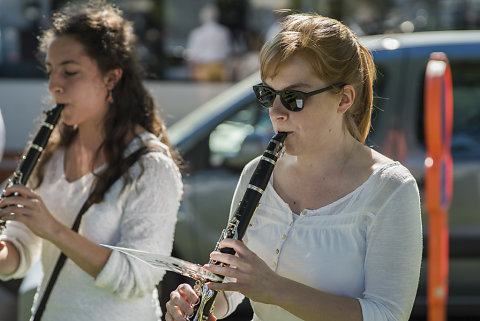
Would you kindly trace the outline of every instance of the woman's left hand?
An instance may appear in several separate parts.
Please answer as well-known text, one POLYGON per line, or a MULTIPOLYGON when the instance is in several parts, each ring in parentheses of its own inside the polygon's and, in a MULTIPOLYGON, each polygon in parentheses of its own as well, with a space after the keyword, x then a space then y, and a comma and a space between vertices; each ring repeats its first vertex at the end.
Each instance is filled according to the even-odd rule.
POLYGON ((211 259, 230 265, 226 267, 222 267, 218 265, 207 264, 204 267, 213 273, 236 279, 236 282, 225 282, 223 283, 209 282, 207 286, 211 289, 221 291, 236 291, 240 292, 250 299, 258 302, 269 303, 275 290, 273 287, 281 281, 281 277, 274 272, 264 261, 253 252, 241 241, 230 239, 224 239, 219 243, 220 248, 231 248, 235 250, 237 255, 226 254, 215 251, 210 254, 211 259))
POLYGON ((5 197, 0 200, 0 219, 7 221, 18 221, 23 223, 34 233, 40 237, 47 239, 51 238, 62 225, 53 217, 45 205, 41 197, 28 188, 23 185, 13 185, 5 189, 5 197))

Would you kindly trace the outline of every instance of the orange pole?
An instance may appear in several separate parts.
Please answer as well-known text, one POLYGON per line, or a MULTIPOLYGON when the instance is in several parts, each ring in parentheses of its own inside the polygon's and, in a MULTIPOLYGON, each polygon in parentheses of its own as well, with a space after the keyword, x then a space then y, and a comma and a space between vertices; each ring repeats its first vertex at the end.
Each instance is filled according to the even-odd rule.
POLYGON ((451 201, 452 191, 452 181, 453 163, 450 150, 453 121, 453 94, 451 72, 447 57, 444 53, 431 53, 425 76, 424 118, 427 153, 425 160, 425 197, 426 207, 429 217, 427 299, 428 309, 427 313, 428 321, 446 321, 447 315, 449 250, 448 209, 451 201))

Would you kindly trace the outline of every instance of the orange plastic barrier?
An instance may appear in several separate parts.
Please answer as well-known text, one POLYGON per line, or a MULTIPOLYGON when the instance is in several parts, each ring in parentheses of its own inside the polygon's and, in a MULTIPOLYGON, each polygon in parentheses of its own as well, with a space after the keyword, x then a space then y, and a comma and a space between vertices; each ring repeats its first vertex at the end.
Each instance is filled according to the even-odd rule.
POLYGON ((453 121, 453 93, 451 71, 446 54, 440 52, 432 53, 428 62, 425 75, 424 122, 427 153, 425 160, 425 197, 426 207, 429 217, 428 262, 427 296, 428 312, 427 316, 429 321, 443 321, 447 319, 449 249, 448 210, 450 205, 453 187, 452 179, 453 165, 451 154, 451 140, 453 121))

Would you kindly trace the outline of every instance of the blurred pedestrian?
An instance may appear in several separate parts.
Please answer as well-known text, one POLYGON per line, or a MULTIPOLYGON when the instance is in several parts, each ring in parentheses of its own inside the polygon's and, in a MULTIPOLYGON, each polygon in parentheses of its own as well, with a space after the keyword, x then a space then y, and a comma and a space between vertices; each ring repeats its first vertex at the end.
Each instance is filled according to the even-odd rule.
POLYGON ((119 252, 113 252, 99 244, 113 245, 170 254, 182 187, 181 177, 163 125, 151 96, 144 86, 140 76, 132 23, 124 19, 120 10, 102 1, 93 1, 84 6, 71 5, 54 14, 51 28, 43 32, 40 38, 40 50, 45 56, 45 68, 49 78, 49 90, 56 103, 65 105, 60 119, 28 185, 14 185, 7 188, 4 197, 0 202, 0 218, 7 222, 5 231, 0 237, 0 277, 4 280, 23 277, 40 256, 44 274, 31 310, 38 320, 43 307, 43 320, 152 320, 160 320, 161 314, 156 287, 165 272, 119 252), (61 252, 67 259, 60 271, 54 269, 61 252), (70 228, 77 218, 82 219, 77 232, 70 228), (82 217, 79 213, 81 208, 88 208, 82 217), (56 276, 56 281, 53 285, 48 282, 56 276), (44 301, 51 286, 50 298, 44 301))
POLYGON ((227 66, 227 61, 231 53, 231 37, 229 29, 218 23, 218 16, 219 12, 216 6, 212 4, 208 4, 201 9, 199 16, 202 25, 192 30, 188 37, 187 44, 187 57, 190 67, 192 80, 201 81, 227 81, 229 73, 227 66))
MULTIPOLYGON (((218 265, 204 265, 209 271, 227 277, 226 283, 208 282, 207 287, 218 292, 211 320, 231 314, 245 296, 249 298, 254 312, 253 320, 376 320, 409 320, 418 285, 422 255, 422 233, 419 192, 415 179, 405 167, 364 145, 370 128, 375 69, 371 55, 347 27, 338 21, 313 14, 292 14, 283 21, 281 31, 261 49, 260 58, 262 83, 253 87, 261 106, 268 108, 274 131, 287 133, 284 154, 277 162, 270 180, 242 241, 226 238, 219 243, 219 248, 233 248, 237 255, 212 251, 210 256, 218 265)), ((167 308, 166 321, 181 320, 192 312, 199 297, 189 284, 181 284, 171 293, 167 308)), ((232 217, 249 184, 250 179, 261 157, 246 164, 234 195, 230 213, 232 217)))

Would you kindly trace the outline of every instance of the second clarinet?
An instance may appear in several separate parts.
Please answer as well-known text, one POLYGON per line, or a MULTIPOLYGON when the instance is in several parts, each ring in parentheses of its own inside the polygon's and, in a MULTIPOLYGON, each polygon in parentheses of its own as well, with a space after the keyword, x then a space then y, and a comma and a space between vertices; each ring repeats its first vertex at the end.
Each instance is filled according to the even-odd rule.
MULTIPOLYGON (((9 179, 5 188, 14 185, 21 184, 25 185, 34 169, 37 162, 49 140, 50 136, 60 117, 60 115, 64 107, 62 104, 58 104, 46 112, 46 117, 39 130, 32 142, 30 147, 26 153, 22 158, 15 171, 9 179)), ((0 220, 0 235, 5 227, 5 221, 0 220)), ((4 198, 4 190, 0 198, 4 198)))
MULTIPOLYGON (((218 243, 225 238, 229 238, 238 240, 242 239, 251 220, 259 204, 260 199, 267 185, 272 173, 277 160, 280 156, 283 149, 283 144, 287 134, 280 131, 272 137, 255 170, 251 177, 246 191, 233 216, 230 220, 227 226, 223 231, 215 249, 218 252, 218 243)), ((195 321, 206 320, 213 309, 214 302, 217 292, 209 289, 204 280, 197 280, 195 289, 201 296, 200 301, 195 307, 195 313, 186 320, 195 321)), ((235 254, 234 250, 230 248, 223 248, 219 251, 223 253, 235 254)), ((210 260, 209 264, 221 264, 215 261, 210 260)))

